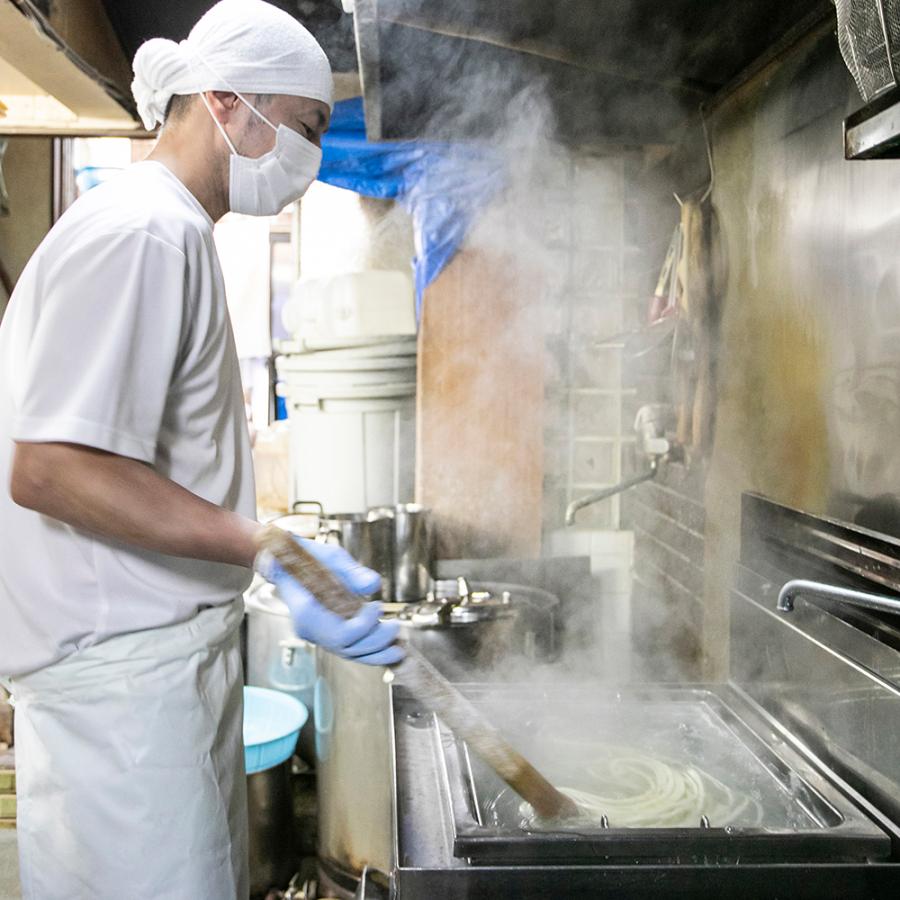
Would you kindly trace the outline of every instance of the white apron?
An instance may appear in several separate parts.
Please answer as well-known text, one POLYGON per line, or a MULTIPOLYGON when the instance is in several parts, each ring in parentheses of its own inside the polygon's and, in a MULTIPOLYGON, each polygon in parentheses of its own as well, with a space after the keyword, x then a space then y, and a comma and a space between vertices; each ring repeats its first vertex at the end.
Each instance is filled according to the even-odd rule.
POLYGON ((24 900, 243 900, 248 896, 246 783, 242 739, 242 672, 238 637, 243 605, 240 599, 224 606, 208 608, 186 623, 123 635, 77 653, 45 669, 8 681, 16 708, 16 752, 20 873, 24 900))

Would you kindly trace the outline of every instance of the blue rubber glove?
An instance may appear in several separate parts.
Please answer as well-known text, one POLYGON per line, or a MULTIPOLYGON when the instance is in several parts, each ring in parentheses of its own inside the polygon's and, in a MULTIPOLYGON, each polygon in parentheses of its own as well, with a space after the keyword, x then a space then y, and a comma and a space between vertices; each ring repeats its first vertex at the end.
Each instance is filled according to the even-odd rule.
MULTIPOLYGON (((392 665, 405 657, 404 649, 395 643, 400 627, 398 622, 379 622, 383 604, 373 601, 365 603, 356 617, 346 620, 322 606, 309 591, 284 571, 270 556, 263 554, 256 567, 260 574, 275 585, 278 593, 289 609, 296 634, 303 639, 320 646, 336 655, 369 665, 392 665)), ((333 573, 355 594, 371 594, 379 588, 380 580, 378 574, 360 564, 340 546, 301 538, 294 538, 304 549, 333 573)))

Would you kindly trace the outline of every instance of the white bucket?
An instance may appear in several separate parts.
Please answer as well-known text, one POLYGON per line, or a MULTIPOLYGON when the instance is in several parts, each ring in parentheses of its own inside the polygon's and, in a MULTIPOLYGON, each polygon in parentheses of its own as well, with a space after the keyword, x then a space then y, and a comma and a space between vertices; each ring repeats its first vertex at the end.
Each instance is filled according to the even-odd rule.
POLYGON ((291 500, 317 500, 329 511, 362 512, 371 507, 412 501, 414 492, 415 412, 416 376, 415 357, 335 357, 330 354, 301 354, 278 358, 276 364, 281 382, 278 390, 286 398, 290 427, 291 463, 291 500))

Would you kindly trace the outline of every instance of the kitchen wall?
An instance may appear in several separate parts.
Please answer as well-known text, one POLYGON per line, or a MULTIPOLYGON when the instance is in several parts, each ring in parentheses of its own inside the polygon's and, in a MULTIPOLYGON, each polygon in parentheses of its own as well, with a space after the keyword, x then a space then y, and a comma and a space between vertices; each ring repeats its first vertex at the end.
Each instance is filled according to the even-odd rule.
MULTIPOLYGON (((625 391, 623 387, 621 342, 610 341, 632 322, 634 284, 626 279, 626 165, 630 161, 626 155, 592 156, 582 152, 559 166, 556 182, 541 185, 545 257, 541 302, 546 346, 544 523, 545 533, 563 527, 565 508, 570 501, 619 480, 621 472, 622 441, 630 440, 630 429, 623 429, 625 391)), ((618 499, 583 510, 578 519, 578 528, 612 530, 619 524, 618 499)))
MULTIPOLYGON (((632 677, 652 680, 699 679, 702 660, 704 554, 705 550, 705 467, 703 458, 696 457, 689 463, 676 459, 661 467, 654 481, 642 484, 621 495, 621 527, 633 533, 634 549, 630 606, 632 677)), ((690 146, 651 159, 629 182, 629 195, 634 209, 631 245, 631 276, 642 321, 646 321, 648 299, 655 293, 660 269, 681 212, 673 188, 685 195, 708 174, 702 158, 698 167, 684 164, 704 149, 693 141, 690 146)), ((633 341, 623 360, 624 382, 634 390, 627 424, 633 425, 636 409, 647 403, 676 404, 675 387, 672 371, 672 338, 658 342, 633 341)), ((643 472, 649 464, 626 447, 622 458, 624 477, 643 472)), ((687 140, 698 137, 691 128, 686 135, 687 140)))
POLYGON ((649 604, 644 639, 656 626, 658 648, 667 641, 677 674, 716 678, 727 669, 727 593, 737 559, 741 492, 752 490, 812 512, 868 522, 879 529, 900 535, 895 496, 900 485, 900 265, 896 249, 900 240, 900 161, 847 162, 843 158, 841 120, 862 103, 841 60, 833 30, 827 28, 808 38, 737 91, 709 115, 715 174, 712 197, 721 229, 726 271, 718 352, 719 376, 715 442, 709 465, 671 466, 661 483, 641 487, 629 502, 636 535, 635 618, 641 603, 649 604))
POLYGON ((619 520, 618 500, 583 511, 576 530, 562 528, 567 502, 620 479, 622 449, 633 440, 629 419, 634 391, 623 383, 621 341, 609 340, 634 323, 637 306, 629 261, 627 180, 638 154, 581 151, 572 153, 528 135, 511 152, 509 186, 480 218, 463 251, 426 293, 422 358, 419 498, 438 511, 446 556, 480 556, 589 555, 611 573, 610 586, 624 594, 631 544, 616 533, 619 520))
MULTIPOLYGON (((3 170, 10 198, 11 216, 0 218, 0 257, 14 282, 34 250, 49 229, 51 222, 52 196, 52 139, 39 137, 11 137, 3 162, 3 170)), ((0 317, 5 309, 8 298, 0 286, 0 317)))
POLYGON ((632 600, 633 524, 627 495, 616 496, 578 512, 575 527, 564 527, 565 506, 574 499, 619 482, 633 470, 634 418, 643 396, 654 397, 657 385, 646 365, 635 366, 624 351, 623 332, 643 324, 677 215, 677 206, 667 186, 654 173, 654 152, 631 151, 599 153, 578 152, 554 189, 545 185, 547 245, 554 277, 547 280, 543 303, 546 350, 544 514, 545 554, 589 556, 595 580, 594 609, 584 621, 594 628, 594 645, 601 649, 604 669, 623 675, 631 666, 630 633, 635 622, 632 600))

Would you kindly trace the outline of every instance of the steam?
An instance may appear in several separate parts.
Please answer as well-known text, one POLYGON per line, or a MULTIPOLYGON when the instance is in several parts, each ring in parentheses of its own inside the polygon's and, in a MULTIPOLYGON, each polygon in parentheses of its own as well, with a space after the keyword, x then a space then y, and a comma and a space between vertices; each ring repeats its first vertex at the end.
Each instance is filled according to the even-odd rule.
MULTIPOLYGON (((572 135, 596 135, 607 116, 611 132, 638 134, 648 121, 671 122, 686 112, 680 101, 641 102, 641 90, 614 101, 598 94, 589 68, 600 65, 587 46, 576 48, 586 67, 571 66, 568 95, 561 99, 561 82, 546 61, 482 40, 424 33, 426 29, 472 21, 470 5, 450 3, 431 13, 439 21, 381 25, 382 45, 391 47, 387 66, 382 66, 382 122, 388 138, 406 136, 390 130, 400 120, 409 124, 408 133, 450 145, 449 161, 472 183, 495 172, 489 203, 480 207, 462 251, 482 260, 488 288, 478 300, 501 320, 502 345, 494 348, 521 376, 521 406, 531 402, 532 384, 544 385, 542 433, 517 433, 512 409, 509 422, 495 420, 496 409, 478 399, 497 395, 494 370, 478 356, 491 349, 465 346, 457 350, 465 370, 465 396, 454 397, 466 415, 467 459, 448 463, 449 472, 427 474, 445 485, 477 471, 482 494, 454 507, 437 508, 441 558, 530 556, 540 543, 543 554, 578 556, 596 550, 585 530, 615 530, 623 519, 621 497, 585 510, 578 518, 582 531, 563 529, 563 512, 569 501, 632 473, 631 427, 639 398, 633 382, 654 371, 637 371, 629 383, 621 348, 599 342, 642 323, 679 210, 670 193, 685 186, 650 173, 643 148, 578 144, 572 135), (527 486, 520 472, 526 443, 532 459, 543 457, 541 533, 516 536, 520 496, 527 486), (502 510, 511 527, 498 531, 480 509, 502 510), (496 453, 486 459, 476 429, 489 430, 496 453), (491 278, 506 280, 502 298, 493 295, 491 278)), ((626 607, 627 578, 583 583, 576 579, 552 587, 563 599, 561 629, 567 654, 553 669, 580 677, 626 678, 629 672, 681 671, 694 660, 696 647, 678 638, 661 652, 670 659, 627 659, 624 614, 611 626, 610 606, 626 607)), ((645 603, 635 629, 665 637, 670 622, 666 605, 645 603)), ((557 21, 560 11, 551 11, 533 24, 536 35, 564 25, 571 38, 571 22, 557 21)), ((505 32, 486 10, 477 17, 484 34, 505 32)), ((507 671, 534 672, 533 661, 506 661, 507 671)), ((414 13, 401 4, 394 12, 401 19, 414 13)), ((427 491, 417 499, 433 506, 427 491)), ((703 174, 707 162, 699 144, 703 174)))
MULTIPOLYGON (((543 451, 543 553, 576 556, 590 550, 590 539, 578 541, 578 530, 563 532, 563 512, 569 500, 622 479, 632 459, 631 429, 638 397, 625 378, 622 348, 596 344, 642 322, 679 211, 663 178, 643 174, 644 152, 620 147, 576 146, 559 138, 572 131, 571 123, 562 123, 545 79, 529 77, 527 61, 516 71, 491 62, 476 72, 468 65, 460 81, 439 86, 440 101, 423 130, 460 148, 460 166, 471 166, 472 147, 479 147, 486 165, 501 160, 502 186, 476 217, 462 252, 476 253, 493 270, 513 280, 518 303, 503 305, 503 333, 517 349, 515 363, 540 373, 545 386, 543 434, 531 435, 543 451)), ((611 625, 610 607, 627 605, 627 577, 612 585, 578 578, 551 587, 563 600, 559 629, 564 656, 540 675, 553 680, 597 678, 616 680, 684 671, 696 657, 696 644, 682 638, 665 644, 669 615, 664 604, 645 604, 635 630, 664 638, 649 660, 623 650, 628 640, 621 622, 611 625)), ((476 509, 439 510, 440 556, 525 556, 528 551, 479 526, 476 509)), ((512 499, 523 489, 500 454, 481 463, 494 471, 479 503, 491 509, 515 509, 512 499)), ((470 360, 467 415, 480 422, 478 399, 498 390, 492 370, 470 360)), ((584 512, 579 520, 589 528, 616 529, 620 519, 619 497, 584 512)), ((528 680, 536 676, 533 659, 504 659, 501 676, 528 680)), ((465 50, 465 41, 447 46, 451 63, 465 50)), ((498 299, 486 293, 480 300, 496 312, 498 299)), ((444 60, 430 68, 445 72, 451 68, 444 60)), ((475 443, 468 451, 476 458, 483 450, 475 443)))

